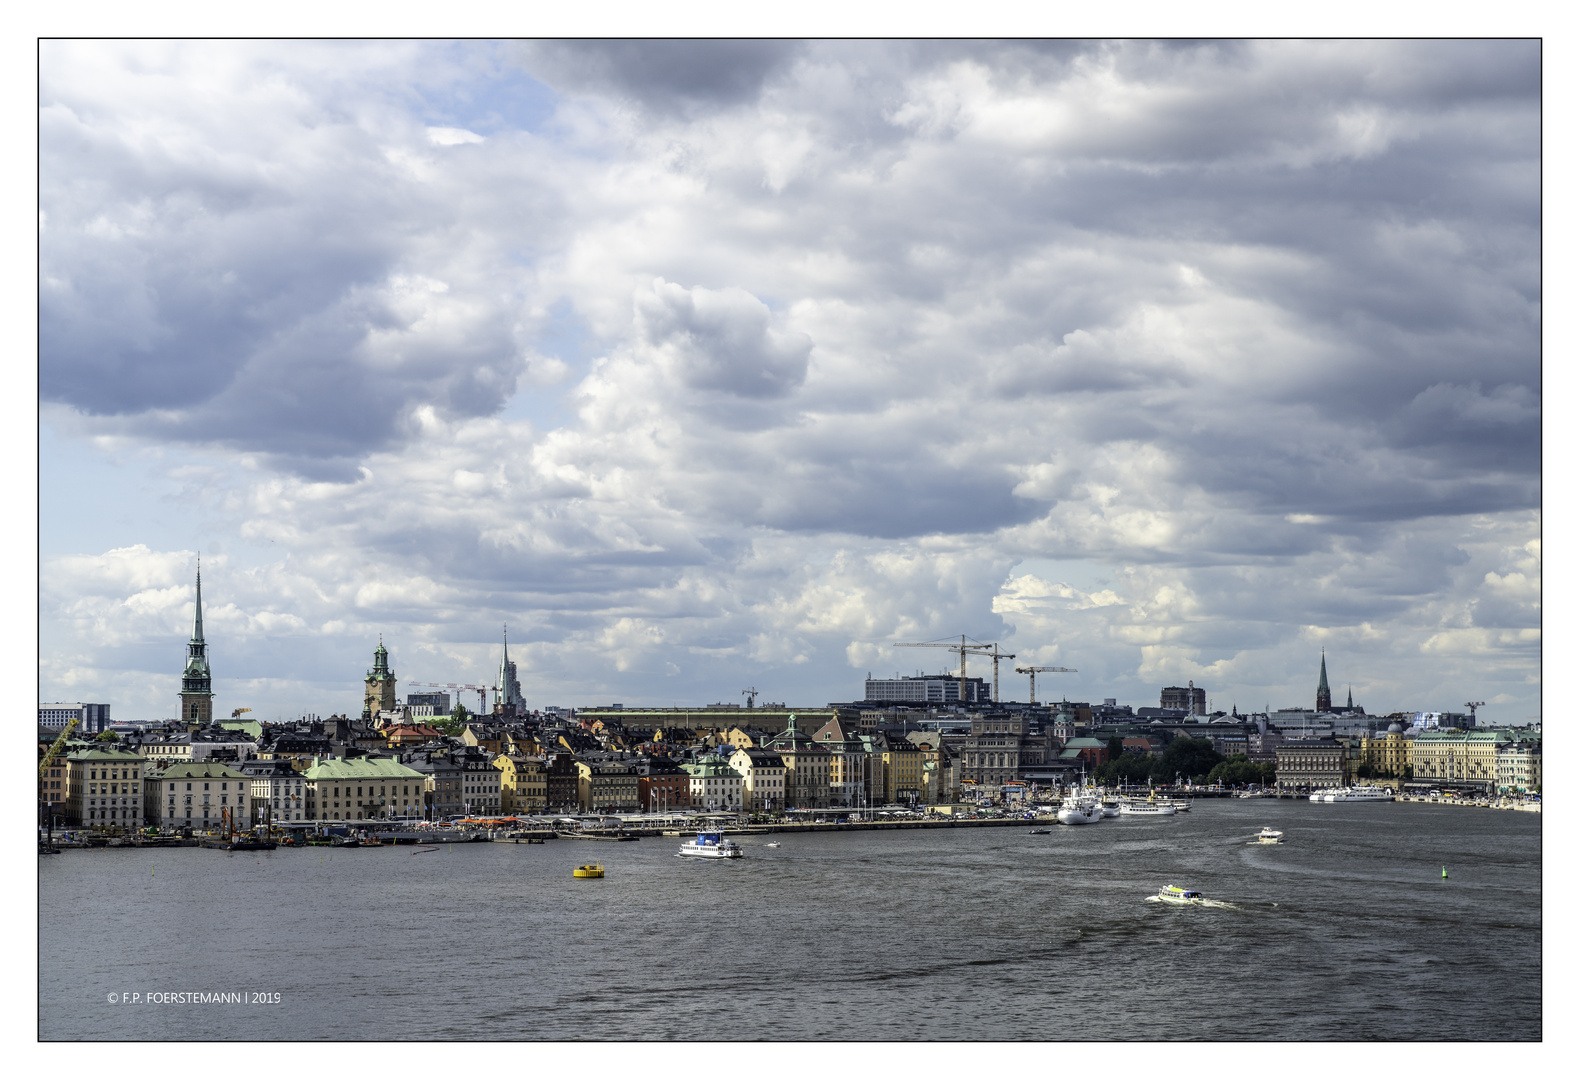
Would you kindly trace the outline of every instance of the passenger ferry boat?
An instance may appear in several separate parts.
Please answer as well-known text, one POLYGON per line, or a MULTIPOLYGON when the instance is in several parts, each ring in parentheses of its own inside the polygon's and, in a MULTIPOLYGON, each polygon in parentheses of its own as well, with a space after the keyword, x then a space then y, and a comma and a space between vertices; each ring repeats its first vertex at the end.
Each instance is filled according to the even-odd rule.
POLYGON ((1171 801, 1133 801, 1122 804, 1119 809, 1119 813, 1123 816, 1174 816, 1177 811, 1176 805, 1171 801))
POLYGON ((1256 838, 1256 842, 1264 844, 1275 844, 1284 842, 1284 835, 1281 831, 1275 830, 1270 827, 1264 827, 1259 833, 1256 838))
POLYGON ((1155 899, 1165 902, 1181 904, 1203 903, 1206 899, 1199 891, 1179 888, 1169 884, 1156 895, 1155 899))
POLYGON ((691 857, 721 859, 731 859, 742 858, 744 853, 738 844, 726 838, 720 833, 705 833, 698 833, 696 838, 681 845, 677 853, 677 857, 691 857))

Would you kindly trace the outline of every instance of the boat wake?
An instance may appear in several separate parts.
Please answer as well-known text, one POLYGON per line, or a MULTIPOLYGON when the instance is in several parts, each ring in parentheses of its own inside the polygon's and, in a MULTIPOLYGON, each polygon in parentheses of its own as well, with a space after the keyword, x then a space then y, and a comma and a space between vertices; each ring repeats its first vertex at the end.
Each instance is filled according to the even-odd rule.
MULTIPOLYGON (((1204 899, 1193 899, 1182 903, 1178 901, 1170 901, 1170 906, 1198 906, 1225 909, 1240 910, 1239 905, 1229 902, 1204 899)), ((1144 897, 1145 902, 1160 903, 1165 902, 1162 898, 1156 895, 1144 897)))

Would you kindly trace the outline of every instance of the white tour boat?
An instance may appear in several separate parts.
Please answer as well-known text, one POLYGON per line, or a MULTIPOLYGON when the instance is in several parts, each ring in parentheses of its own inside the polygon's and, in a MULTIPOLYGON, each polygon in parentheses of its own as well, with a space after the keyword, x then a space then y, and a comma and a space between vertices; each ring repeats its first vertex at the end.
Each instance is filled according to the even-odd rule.
POLYGON ((1328 803, 1347 802, 1394 801, 1395 795, 1388 789, 1380 786, 1368 785, 1335 790, 1325 793, 1322 801, 1328 803))
POLYGON ((1112 818, 1120 815, 1122 803, 1119 799, 1110 797, 1102 799, 1100 803, 1101 812, 1104 818, 1112 818))
POLYGON ((1205 902, 1205 898, 1199 891, 1179 888, 1169 884, 1161 890, 1154 899, 1165 902, 1180 904, 1199 904, 1205 902))
POLYGON ((1174 816, 1176 812, 1176 805, 1171 801, 1129 801, 1121 805, 1119 813, 1123 816, 1174 816))
POLYGON ((1077 825, 1097 822, 1104 816, 1101 805, 1095 796, 1084 792, 1072 791, 1063 801, 1056 815, 1058 822, 1067 825, 1077 825))
POLYGON ((681 845, 677 853, 678 857, 692 857, 722 859, 742 858, 744 853, 738 844, 726 838, 720 833, 705 833, 697 833, 696 838, 681 845))
POLYGON ((1284 835, 1281 831, 1275 830, 1270 827, 1264 827, 1259 833, 1256 838, 1256 842, 1263 844, 1277 844, 1284 842, 1284 835))

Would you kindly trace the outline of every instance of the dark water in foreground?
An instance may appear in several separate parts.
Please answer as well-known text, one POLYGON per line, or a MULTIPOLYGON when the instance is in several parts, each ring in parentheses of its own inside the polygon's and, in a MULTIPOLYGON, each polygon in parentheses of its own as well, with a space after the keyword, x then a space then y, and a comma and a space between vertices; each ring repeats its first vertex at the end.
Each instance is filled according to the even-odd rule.
POLYGON ((422 855, 405 848, 227 854, 204 849, 70 851, 41 859, 40 1029, 42 1039, 519 1039, 1120 1040, 1133 1039, 1532 1040, 1541 1038, 1541 815, 1412 804, 1335 805, 1223 799, 1168 820, 1116 819, 1036 837, 1019 828, 806 835, 743 839, 748 858, 730 863, 675 859, 672 838, 617 844, 564 840, 541 845, 472 844, 422 855), (109 1004, 108 995, 156 991, 277 992, 280 1004, 109 1004), (1142 900, 1168 883, 1199 889, 1235 908, 1172 907, 1142 900), (1287 832, 1278 848, 1245 843, 1265 823, 1287 832), (605 880, 572 880, 572 867, 602 860, 605 880))

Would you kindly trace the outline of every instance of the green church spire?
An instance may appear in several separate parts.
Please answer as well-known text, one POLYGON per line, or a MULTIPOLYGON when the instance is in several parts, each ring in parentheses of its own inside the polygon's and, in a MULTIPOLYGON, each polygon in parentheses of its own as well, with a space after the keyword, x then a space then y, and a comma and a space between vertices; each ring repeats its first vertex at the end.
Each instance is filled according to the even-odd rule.
POLYGON ((199 562, 196 578, 196 595, 193 631, 187 647, 187 655, 181 679, 181 717, 182 721, 206 724, 212 719, 212 677, 206 653, 202 615, 201 570, 199 562))

